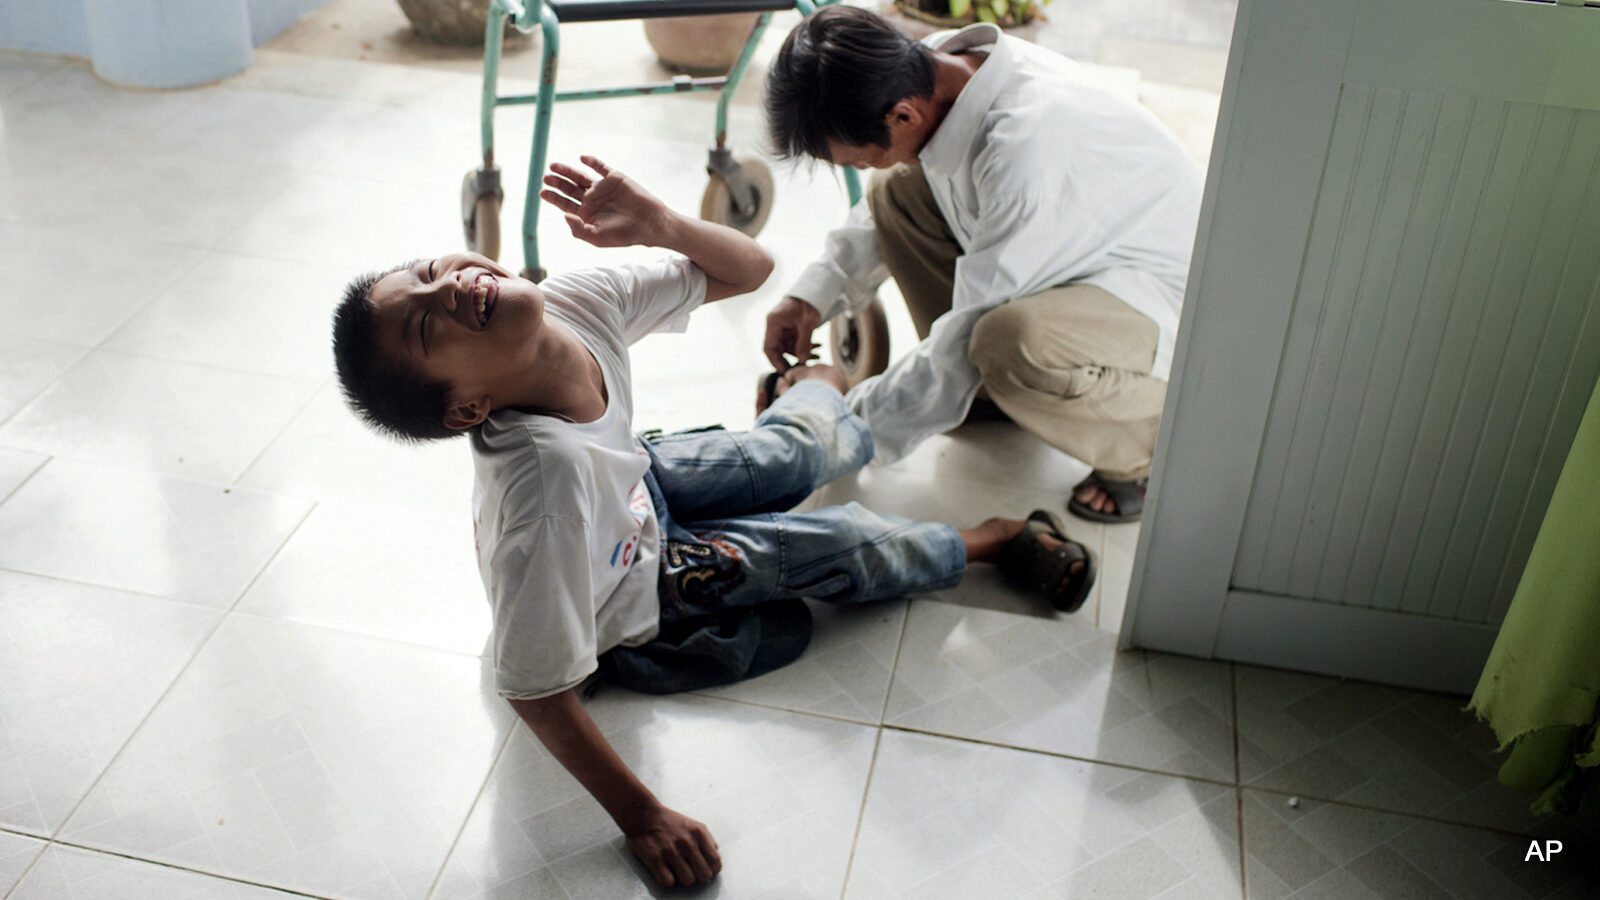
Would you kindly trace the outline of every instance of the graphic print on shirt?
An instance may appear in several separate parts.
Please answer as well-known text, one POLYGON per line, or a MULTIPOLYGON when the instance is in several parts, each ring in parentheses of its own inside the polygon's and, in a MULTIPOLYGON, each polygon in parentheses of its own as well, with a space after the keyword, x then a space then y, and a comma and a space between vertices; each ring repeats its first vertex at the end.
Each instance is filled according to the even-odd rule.
POLYGON ((740 548, 716 534, 704 534, 695 542, 667 540, 664 547, 662 574, 668 600, 676 605, 681 612, 686 606, 702 608, 720 606, 720 600, 729 591, 745 582, 744 553, 740 548))
MULTIPOLYGON (((628 508, 636 527, 642 529, 651 509, 651 499, 642 480, 634 486, 629 496, 628 508)), ((640 539, 640 532, 636 531, 628 537, 616 543, 610 556, 609 564, 614 567, 619 565, 625 568, 631 565, 640 539)))

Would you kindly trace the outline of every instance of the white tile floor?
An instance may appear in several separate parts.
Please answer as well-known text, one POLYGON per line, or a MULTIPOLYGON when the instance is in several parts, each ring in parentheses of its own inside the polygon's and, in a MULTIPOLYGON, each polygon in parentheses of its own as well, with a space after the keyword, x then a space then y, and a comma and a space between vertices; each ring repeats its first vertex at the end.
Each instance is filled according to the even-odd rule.
MULTIPOLYGON (((464 446, 394 447, 363 432, 341 407, 326 355, 327 316, 344 279, 358 271, 459 245, 454 216, 459 176, 476 158, 476 84, 459 57, 408 67, 328 51, 329 21, 395 14, 366 0, 339 0, 260 53, 254 69, 222 85, 168 93, 106 87, 78 61, 0 52, 0 271, 0 487, 0 896, 11 898, 621 898, 653 895, 601 812, 492 695, 479 660, 489 626, 470 552, 464 446)), ((818 611, 818 635, 799 663, 754 682, 672 699, 603 691, 590 706, 618 750, 668 802, 712 824, 727 863, 721 878, 694 896, 800 898, 1593 896, 1598 884, 1575 864, 1522 864, 1527 832, 1583 843, 1575 825, 1529 818, 1523 800, 1495 786, 1487 734, 1447 698, 1115 648, 1137 529, 1072 525, 1103 557, 1100 583, 1082 613, 1058 618, 979 567, 959 589, 869 607, 818 611)), ((687 335, 649 339, 636 356, 640 426, 747 425, 763 314, 843 211, 842 190, 826 171, 781 171, 778 205, 764 237, 781 269, 761 295, 705 310, 687 335)), ((829 486, 813 503, 849 500, 955 523, 1061 503, 1084 468, 1004 424, 981 424, 931 441, 909 460, 829 486)), ((627 168, 678 208, 697 208, 711 104, 702 97, 562 106, 552 153, 595 152, 627 168)), ((1106 82, 1140 94, 1204 159, 1216 108, 1220 52, 1131 36, 1125 28, 1067 42, 1098 49, 1106 82)), ((651 67, 636 33, 604 30, 569 39, 578 70, 651 67)), ((623 257, 575 244, 547 217, 542 232, 552 268, 623 257)), ((501 159, 525 157, 529 116, 500 113, 501 159)), ((735 107, 733 139, 749 148, 760 135, 754 92, 735 107)), ((1143 7, 1078 2, 1076 9, 1108 23, 1143 7)), ((527 174, 508 164, 508 194, 522 197, 527 174)), ((910 325, 892 311, 899 347, 910 325)))

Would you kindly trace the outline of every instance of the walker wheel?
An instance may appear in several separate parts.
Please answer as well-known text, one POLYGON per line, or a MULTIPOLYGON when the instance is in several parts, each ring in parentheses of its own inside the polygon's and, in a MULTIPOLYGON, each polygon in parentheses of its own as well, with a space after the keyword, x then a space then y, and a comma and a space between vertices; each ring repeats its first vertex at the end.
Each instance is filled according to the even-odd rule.
POLYGON ((700 216, 703 220, 732 227, 752 237, 760 232, 771 212, 775 187, 773 176, 769 167, 759 159, 737 154, 733 159, 755 190, 754 207, 742 215, 735 207, 732 191, 721 175, 713 172, 703 195, 700 216))
POLYGON ((829 343, 833 364, 840 369, 850 388, 883 371, 888 367, 890 345, 887 318, 880 300, 876 297, 859 313, 841 315, 830 324, 829 343))
POLYGON ((469 171, 464 178, 462 186, 462 216, 464 236, 467 249, 494 260, 498 258, 500 246, 500 224, 501 196, 497 193, 477 194, 475 190, 475 172, 469 171))

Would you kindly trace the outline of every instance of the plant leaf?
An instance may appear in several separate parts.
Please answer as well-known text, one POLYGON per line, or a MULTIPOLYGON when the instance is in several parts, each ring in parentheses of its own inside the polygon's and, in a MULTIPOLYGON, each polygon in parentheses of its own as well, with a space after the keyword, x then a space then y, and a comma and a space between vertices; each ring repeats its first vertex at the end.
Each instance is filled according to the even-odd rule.
POLYGON ((972 0, 949 0, 949 12, 952 18, 963 18, 971 11, 972 5, 972 0))
POLYGON ((995 23, 997 18, 993 10, 987 6, 980 6, 976 8, 976 17, 981 21, 991 23, 995 23))

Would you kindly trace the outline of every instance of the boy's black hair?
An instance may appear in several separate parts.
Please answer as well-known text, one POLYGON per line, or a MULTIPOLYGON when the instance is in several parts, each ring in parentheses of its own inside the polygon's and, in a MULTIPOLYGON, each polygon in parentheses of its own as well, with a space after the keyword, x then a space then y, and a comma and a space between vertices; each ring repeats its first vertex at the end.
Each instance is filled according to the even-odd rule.
POLYGON ((333 319, 333 349, 337 372, 346 402, 361 419, 380 433, 404 442, 419 442, 452 437, 462 432, 447 427, 443 422, 448 406, 449 386, 442 382, 431 381, 398 360, 385 358, 378 345, 371 291, 376 282, 387 275, 410 267, 408 263, 386 271, 358 276, 348 284, 333 319))
POLYGON ((828 140, 852 146, 891 146, 890 133, 883 119, 895 104, 909 97, 931 97, 934 89, 934 66, 930 50, 895 29, 883 17, 856 7, 841 4, 826 6, 804 19, 787 37, 767 75, 765 105, 772 149, 781 160, 805 156, 829 161, 828 140))

